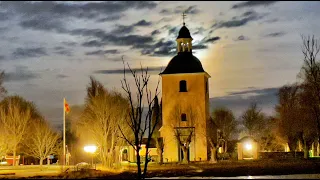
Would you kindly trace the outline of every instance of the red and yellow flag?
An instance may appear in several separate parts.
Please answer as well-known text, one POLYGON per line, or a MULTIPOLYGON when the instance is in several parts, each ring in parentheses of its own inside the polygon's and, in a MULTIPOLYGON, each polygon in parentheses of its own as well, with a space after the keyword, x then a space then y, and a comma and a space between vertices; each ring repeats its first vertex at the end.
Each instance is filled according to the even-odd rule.
POLYGON ((69 105, 68 104, 66 100, 64 98, 64 108, 66 113, 69 113, 70 111, 69 105))

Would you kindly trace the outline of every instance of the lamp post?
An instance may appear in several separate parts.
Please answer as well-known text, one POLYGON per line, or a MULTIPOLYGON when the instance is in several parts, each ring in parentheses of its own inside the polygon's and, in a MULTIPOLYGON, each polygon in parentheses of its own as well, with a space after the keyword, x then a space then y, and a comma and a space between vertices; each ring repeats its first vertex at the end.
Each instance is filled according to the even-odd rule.
POLYGON ((92 164, 91 162, 93 168, 93 156, 97 149, 97 146, 93 145, 89 145, 84 147, 84 151, 88 153, 91 153, 92 157, 92 164))

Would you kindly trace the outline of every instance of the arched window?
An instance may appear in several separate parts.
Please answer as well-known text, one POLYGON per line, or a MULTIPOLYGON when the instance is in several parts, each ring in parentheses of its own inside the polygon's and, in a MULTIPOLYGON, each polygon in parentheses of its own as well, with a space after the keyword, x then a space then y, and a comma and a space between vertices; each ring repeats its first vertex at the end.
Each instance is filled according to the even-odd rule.
POLYGON ((187 118, 185 113, 182 113, 181 116, 181 121, 187 121, 187 118))
POLYGON ((185 80, 181 80, 179 85, 180 89, 180 92, 187 92, 187 84, 185 80))

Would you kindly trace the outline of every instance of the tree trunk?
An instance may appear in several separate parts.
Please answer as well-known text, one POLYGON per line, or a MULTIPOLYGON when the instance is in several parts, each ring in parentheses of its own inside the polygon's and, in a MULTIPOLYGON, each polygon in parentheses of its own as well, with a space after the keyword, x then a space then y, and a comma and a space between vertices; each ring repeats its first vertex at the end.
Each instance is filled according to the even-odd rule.
POLYGON ((163 145, 160 143, 158 138, 156 139, 156 143, 158 158, 158 162, 160 165, 163 164, 163 145))
POLYGON ((217 163, 217 148, 216 147, 212 147, 211 150, 211 155, 210 162, 213 163, 217 163))
POLYGON ((306 140, 304 140, 304 149, 303 147, 304 151, 304 159, 308 159, 309 157, 309 148, 307 144, 306 140))
POLYGON ((16 149, 14 149, 13 154, 13 166, 16 166, 16 149))
POLYGON ((188 157, 188 148, 184 146, 182 147, 183 153, 183 157, 184 155, 182 162, 184 164, 188 164, 189 161, 187 155, 188 157))
POLYGON ((40 165, 41 168, 43 164, 43 160, 45 159, 41 158, 40 159, 39 163, 40 165))
POLYGON ((210 162, 213 163, 217 163, 217 157, 216 156, 217 152, 216 154, 217 148, 215 146, 211 148, 211 155, 210 162))
POLYGON ((139 151, 139 145, 138 148, 136 150, 137 166, 138 170, 138 174, 136 175, 138 175, 138 179, 141 179, 142 178, 141 174, 142 176, 141 165, 141 161, 139 151))
POLYGON ((224 141, 224 146, 225 144, 224 149, 224 153, 227 153, 227 141, 224 141))
POLYGON ((163 163, 163 152, 161 148, 159 151, 158 149, 158 154, 159 160, 158 161, 161 166, 163 163))

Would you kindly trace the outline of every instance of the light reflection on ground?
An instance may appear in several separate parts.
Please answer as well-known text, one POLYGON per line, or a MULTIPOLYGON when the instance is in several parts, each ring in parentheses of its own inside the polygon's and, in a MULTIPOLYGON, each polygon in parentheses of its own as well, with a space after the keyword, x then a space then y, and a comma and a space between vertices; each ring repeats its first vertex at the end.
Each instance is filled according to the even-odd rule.
POLYGON ((228 177, 164 177, 146 178, 147 179, 320 179, 320 174, 294 174, 290 175, 275 175, 257 176, 246 176, 228 177))

